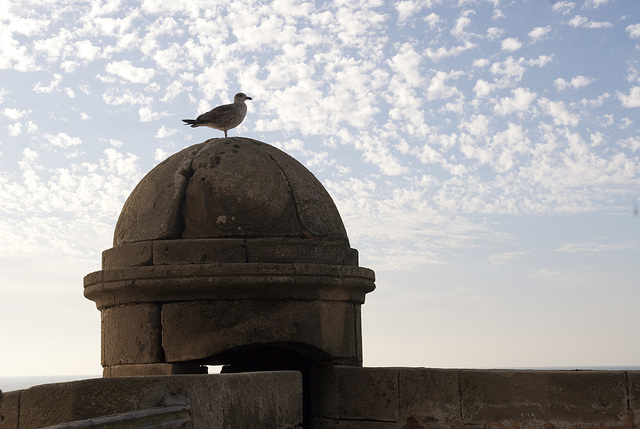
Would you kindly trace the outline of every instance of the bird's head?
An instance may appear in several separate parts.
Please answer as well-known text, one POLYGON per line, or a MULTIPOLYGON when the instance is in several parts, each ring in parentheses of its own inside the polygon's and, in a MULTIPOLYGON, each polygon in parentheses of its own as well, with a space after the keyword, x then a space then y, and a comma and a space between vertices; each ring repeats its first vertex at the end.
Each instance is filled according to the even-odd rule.
POLYGON ((243 93, 237 93, 234 97, 234 102, 243 102, 246 100, 252 100, 252 98, 243 93))

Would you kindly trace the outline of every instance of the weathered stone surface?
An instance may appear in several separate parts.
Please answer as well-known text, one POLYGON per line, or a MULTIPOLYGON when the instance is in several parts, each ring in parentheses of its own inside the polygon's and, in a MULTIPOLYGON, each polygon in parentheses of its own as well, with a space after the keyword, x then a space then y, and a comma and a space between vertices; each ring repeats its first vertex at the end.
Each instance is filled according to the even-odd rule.
POLYGON ((362 368, 347 366, 324 366, 312 378, 312 415, 317 418, 347 420, 359 420, 373 422, 398 422, 399 412, 398 368, 362 368))
POLYGON ((25 390, 20 399, 20 429, 31 429, 71 421, 161 406, 185 404, 190 405, 194 428, 212 429, 233 428, 292 428, 302 422, 302 395, 300 374, 295 372, 272 372, 243 374, 142 377, 127 377, 87 380, 38 386, 25 390))
POLYGON ((246 240, 242 239, 183 239, 179 240, 162 240, 153 242, 153 265, 201 264, 217 262, 226 263, 242 263, 247 262, 246 240))
POLYGON ((23 391, 24 390, 19 390, 15 391, 5 392, 0 391, 0 429, 19 429, 19 413, 20 397, 23 391))
POLYGON ((153 261, 153 255, 152 242, 139 242, 124 245, 105 250, 102 254, 102 266, 103 270, 108 270, 118 268, 152 265, 153 261))
MULTIPOLYGON (((404 428, 395 423, 385 422, 377 422, 366 420, 367 421, 357 420, 345 420, 325 419, 315 418, 311 420, 311 429, 397 429, 404 428)), ((418 427, 408 427, 405 429, 423 429, 418 427)))
POLYGON ((419 368, 378 368, 326 367, 312 378, 313 429, 375 427, 415 429, 633 429, 639 424, 636 418, 640 409, 640 372, 588 371, 516 371, 494 370, 454 370, 419 368))
POLYGON ((629 402, 629 414, 628 419, 632 422, 637 426, 640 427, 640 371, 628 371, 627 375, 629 394, 628 398, 629 402))
POLYGON ((151 363, 147 364, 141 364, 119 365, 105 366, 103 369, 103 377, 107 378, 111 377, 134 376, 176 375, 181 374, 197 374, 201 373, 199 364, 193 363, 178 363, 174 364, 164 363, 151 363))
POLYGON ((299 226, 296 213, 296 206, 290 192, 286 177, 276 163, 260 149, 253 140, 239 138, 208 140, 192 161, 193 175, 190 177, 182 210, 185 223, 182 238, 277 236, 299 236, 299 226))
POLYGON ((185 190, 187 186, 189 177, 192 173, 191 161, 202 145, 193 145, 173 155, 162 162, 147 174, 134 189, 125 203, 115 228, 114 237, 114 246, 141 241, 176 238, 181 236, 184 227, 181 213, 185 190))
POLYGON ((622 427, 627 417, 627 400, 626 377, 625 372, 605 371, 496 371, 464 370, 460 373, 460 388, 462 396, 462 417, 469 422, 484 423, 486 428, 498 428, 507 427, 530 428, 542 427, 546 424, 555 425, 550 427, 567 427, 566 422, 583 427, 622 427))
POLYGON ((162 362, 164 358, 161 343, 160 306, 153 304, 137 304, 135 305, 124 305, 107 308, 102 310, 102 366, 114 365, 162 362))
POLYGON ((314 175, 296 160, 292 157, 272 146, 261 142, 255 143, 272 157, 287 177, 292 195, 295 200, 298 214, 303 231, 314 237, 321 237, 328 240, 349 243, 342 220, 331 197, 314 175))
POLYGON ((408 427, 423 428, 462 427, 459 382, 459 370, 414 368, 399 368, 399 383, 400 423, 408 427))
POLYGON ((281 237, 296 237, 348 243, 348 239, 340 216, 331 198, 319 181, 303 166, 287 154, 269 145, 250 139, 233 137, 210 140, 190 147, 168 158, 145 176, 131 194, 120 215, 114 236, 114 246, 141 241, 181 238, 281 237))
POLYGON ((357 362, 356 327, 354 323, 354 304, 345 302, 258 300, 226 300, 224 301, 197 301, 166 304, 162 306, 162 338, 166 361, 175 362, 206 358, 232 348, 255 344, 286 343, 300 343, 313 346, 327 353, 334 358, 357 362))

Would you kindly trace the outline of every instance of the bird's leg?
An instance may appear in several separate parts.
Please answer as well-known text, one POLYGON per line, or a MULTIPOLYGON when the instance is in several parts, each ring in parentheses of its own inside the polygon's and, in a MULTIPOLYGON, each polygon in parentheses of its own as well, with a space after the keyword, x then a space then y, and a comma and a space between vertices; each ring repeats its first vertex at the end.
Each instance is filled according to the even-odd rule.
POLYGON ((224 130, 225 138, 227 137, 227 132, 228 131, 224 130))

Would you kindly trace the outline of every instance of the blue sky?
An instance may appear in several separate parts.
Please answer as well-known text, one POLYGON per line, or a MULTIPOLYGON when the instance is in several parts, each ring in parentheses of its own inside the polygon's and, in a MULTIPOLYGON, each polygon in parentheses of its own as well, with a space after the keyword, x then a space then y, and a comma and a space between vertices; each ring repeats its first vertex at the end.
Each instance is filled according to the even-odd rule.
POLYGON ((244 91, 253 98, 245 122, 228 134, 253 138, 275 145, 304 163, 324 183, 340 210, 353 247, 360 251, 361 264, 376 270, 378 288, 363 307, 364 364, 370 366, 487 367, 636 365, 640 364, 638 263, 640 217, 633 215, 640 196, 640 3, 634 0, 489 0, 323 1, 181 0, 109 1, 9 0, 0 6, 0 375, 99 373, 99 312, 82 295, 82 276, 100 269, 101 252, 111 246, 114 225, 126 197, 144 174, 175 151, 223 134, 210 129, 182 127, 181 118, 192 118, 244 91))

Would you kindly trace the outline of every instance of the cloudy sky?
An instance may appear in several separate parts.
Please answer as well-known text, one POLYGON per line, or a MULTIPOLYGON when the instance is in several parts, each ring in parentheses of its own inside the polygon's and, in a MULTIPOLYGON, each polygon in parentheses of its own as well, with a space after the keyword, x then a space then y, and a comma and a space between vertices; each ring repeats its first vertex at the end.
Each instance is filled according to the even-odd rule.
POLYGON ((0 375, 100 373, 99 312, 82 295, 82 277, 100 268, 101 252, 110 247, 114 226, 125 198, 144 174, 172 153, 223 133, 211 129, 183 127, 181 121, 230 101, 239 90, 253 97, 245 123, 228 134, 253 138, 275 145, 304 163, 327 187, 342 215, 353 246, 360 251, 362 265, 376 270, 377 290, 368 296, 363 312, 365 366, 487 367, 640 365, 639 217, 640 173, 640 2, 633 0, 406 0, 402 1, 208 0, 8 0, 0 2, 0 375))

